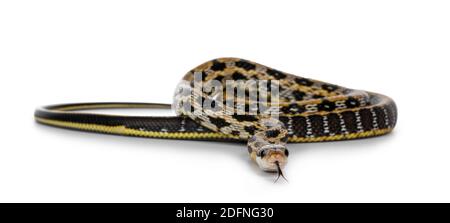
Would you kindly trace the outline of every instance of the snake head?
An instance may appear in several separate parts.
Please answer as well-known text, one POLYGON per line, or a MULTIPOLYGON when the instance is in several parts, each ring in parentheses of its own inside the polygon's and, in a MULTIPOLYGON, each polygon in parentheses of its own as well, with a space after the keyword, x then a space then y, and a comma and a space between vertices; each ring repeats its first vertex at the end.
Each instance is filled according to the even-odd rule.
POLYGON ((283 124, 278 120, 272 118, 260 120, 263 127, 264 126, 262 131, 257 132, 251 137, 248 140, 247 146, 251 157, 258 165, 262 170, 269 172, 278 172, 281 176, 282 174, 281 170, 286 166, 288 160, 289 152, 286 147, 286 143, 288 139, 288 133, 283 124))
POLYGON ((269 172, 280 172, 286 165, 288 161, 288 157, 289 153, 287 149, 284 145, 269 144, 262 147, 257 150, 255 160, 259 167, 263 170, 269 172))

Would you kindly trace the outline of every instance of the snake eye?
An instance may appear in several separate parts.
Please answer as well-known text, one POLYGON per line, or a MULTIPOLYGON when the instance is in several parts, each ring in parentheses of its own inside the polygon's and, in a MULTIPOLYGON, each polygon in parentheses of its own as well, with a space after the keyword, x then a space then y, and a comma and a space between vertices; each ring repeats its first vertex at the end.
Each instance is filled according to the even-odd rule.
POLYGON ((289 156, 289 152, 286 148, 284 151, 285 156, 288 157, 289 156))
POLYGON ((267 150, 263 149, 264 150, 260 150, 258 153, 258 156, 262 158, 263 157, 267 154, 267 150))

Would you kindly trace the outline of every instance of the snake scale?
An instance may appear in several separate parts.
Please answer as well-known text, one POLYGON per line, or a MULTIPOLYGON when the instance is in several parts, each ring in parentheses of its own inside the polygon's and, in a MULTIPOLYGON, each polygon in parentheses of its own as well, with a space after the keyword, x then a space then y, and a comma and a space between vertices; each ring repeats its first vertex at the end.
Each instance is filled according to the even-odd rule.
POLYGON ((36 109, 35 118, 37 122, 48 125, 79 130, 130 136, 194 140, 235 141, 246 141, 250 157, 265 171, 278 172, 278 177, 282 174, 282 170, 287 162, 288 153, 286 142, 320 142, 364 138, 387 134, 396 126, 397 110, 395 103, 391 98, 377 93, 347 88, 286 73, 251 61, 238 58, 219 58, 204 63, 189 71, 177 86, 172 105, 168 104, 146 103, 85 103, 52 105, 36 109), (83 110, 113 108, 162 108, 167 109, 173 107, 178 116, 151 117, 114 115, 79 112, 83 110), (244 85, 243 89, 239 89, 231 91, 208 85, 212 83, 226 84, 230 81, 264 81, 265 88, 258 88, 253 85, 244 85), (259 99, 265 99, 267 108, 277 108, 271 113, 262 113, 262 106, 252 104, 251 95, 259 99), (262 94, 271 91, 268 89, 276 89, 276 100, 262 94), (230 92, 244 92, 246 97, 240 98, 230 92), (213 104, 207 110, 204 105, 206 101, 213 104), (243 113, 236 113, 239 104, 243 113), (223 112, 231 107, 233 112, 223 112), (220 96, 226 100, 216 100, 220 96), (234 100, 230 105, 229 98, 234 100), (250 95, 249 91, 257 93, 250 95))

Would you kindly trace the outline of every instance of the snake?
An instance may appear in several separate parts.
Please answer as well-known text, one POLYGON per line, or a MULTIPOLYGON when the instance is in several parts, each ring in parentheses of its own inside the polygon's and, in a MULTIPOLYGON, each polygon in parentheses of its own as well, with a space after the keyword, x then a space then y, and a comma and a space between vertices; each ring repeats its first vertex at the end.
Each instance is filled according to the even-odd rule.
POLYGON ((130 136, 169 139, 219 141, 246 142, 250 157, 263 171, 279 173, 277 179, 284 176, 282 171, 286 166, 289 154, 286 143, 299 143, 333 141, 358 139, 384 135, 390 133, 395 127, 397 120, 397 108, 395 103, 390 97, 377 93, 349 88, 284 72, 246 59, 227 57, 210 60, 188 71, 176 87, 172 104, 158 103, 116 102, 74 103, 43 106, 35 109, 35 120, 39 123, 56 127, 101 133, 130 136), (140 116, 104 114, 87 111, 98 109, 114 109, 117 108, 174 109, 177 115, 167 116, 140 116))

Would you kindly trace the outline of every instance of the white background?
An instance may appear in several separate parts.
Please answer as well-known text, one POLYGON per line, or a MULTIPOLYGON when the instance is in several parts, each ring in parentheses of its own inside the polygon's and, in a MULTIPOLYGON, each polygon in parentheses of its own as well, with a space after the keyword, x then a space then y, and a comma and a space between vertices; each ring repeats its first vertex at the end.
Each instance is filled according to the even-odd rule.
POLYGON ((450 202, 450 149, 448 137, 449 116, 450 34, 450 6, 448 1, 238 1, 90 1, 1 1, 0 6, 0 107, 0 201, 7 202, 450 202), (40 105, 69 102, 118 101, 170 102, 174 88, 185 72, 205 61, 223 56, 242 57, 288 72, 351 87, 383 93, 395 99, 399 110, 399 121, 394 133, 384 137, 356 141, 289 145, 291 156, 286 172, 290 183, 272 184, 275 176, 261 172, 250 160, 244 145, 212 142, 176 141, 103 135, 51 128, 33 123, 33 109, 40 105))

